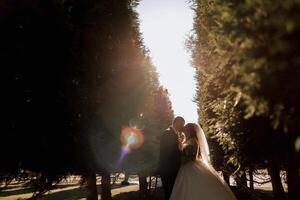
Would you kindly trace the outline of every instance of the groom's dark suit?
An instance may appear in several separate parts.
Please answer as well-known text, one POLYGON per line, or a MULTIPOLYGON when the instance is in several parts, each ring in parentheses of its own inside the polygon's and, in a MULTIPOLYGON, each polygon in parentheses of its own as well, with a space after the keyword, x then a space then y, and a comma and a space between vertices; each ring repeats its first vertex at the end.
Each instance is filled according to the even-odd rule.
POLYGON ((165 194, 165 199, 168 200, 170 197, 177 174, 181 164, 181 152, 179 147, 179 143, 178 136, 174 129, 171 127, 164 131, 164 132, 160 139, 160 153, 159 172, 161 177, 164 190, 165 194))

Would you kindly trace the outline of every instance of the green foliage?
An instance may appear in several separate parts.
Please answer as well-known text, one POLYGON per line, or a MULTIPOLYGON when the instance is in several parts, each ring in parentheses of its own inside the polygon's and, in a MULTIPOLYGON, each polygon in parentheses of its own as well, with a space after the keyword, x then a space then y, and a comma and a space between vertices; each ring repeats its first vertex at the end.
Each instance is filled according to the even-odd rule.
POLYGON ((193 64, 197 70, 197 76, 198 84, 196 101, 199 109, 200 121, 212 141, 213 148, 222 150, 224 154, 215 154, 216 160, 221 160, 218 167, 231 168, 230 162, 237 169, 243 170, 249 164, 262 164, 267 160, 276 158, 282 161, 286 159, 288 154, 295 155, 295 151, 290 149, 299 135, 300 110, 299 105, 300 96, 299 79, 300 69, 298 60, 300 56, 298 35, 300 30, 300 21, 299 15, 300 5, 298 1, 246 1, 194 0, 192 7, 195 11, 194 34, 187 43, 192 52, 193 64))
POLYGON ((21 1, 10 3, 6 2, 0 5, 1 17, 0 25, 3 31, 0 32, 1 45, 0 50, 1 66, 4 66, 6 88, 2 93, 6 97, 4 103, 5 129, 1 135, 1 152, 14 147, 14 151, 9 151, 2 160, 0 171, 1 177, 24 170, 28 170, 42 174, 46 177, 59 177, 68 173, 85 174, 119 170, 118 160, 121 155, 121 145, 119 138, 122 128, 129 125, 130 120, 143 116, 145 143, 143 147, 129 154, 127 159, 132 160, 125 168, 143 170, 155 164, 155 159, 150 163, 151 159, 156 156, 156 136, 162 132, 173 118, 173 113, 167 92, 159 86, 157 74, 142 40, 139 28, 138 16, 134 9, 138 2, 137 0, 129 0, 123 1, 113 0, 69 1, 40 1, 21 1), (137 163, 141 157, 145 157, 146 164, 137 163))

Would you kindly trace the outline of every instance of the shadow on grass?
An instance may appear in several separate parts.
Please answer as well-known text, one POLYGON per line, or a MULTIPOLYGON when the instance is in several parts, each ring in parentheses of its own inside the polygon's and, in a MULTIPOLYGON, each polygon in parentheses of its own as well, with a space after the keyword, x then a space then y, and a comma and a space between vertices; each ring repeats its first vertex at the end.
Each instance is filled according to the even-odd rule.
MULTIPOLYGON (((86 187, 80 187, 72 189, 71 189, 48 194, 38 199, 41 200, 75 200, 84 199, 87 197, 88 193, 86 187)), ((128 186, 124 186, 120 184, 115 184, 117 185, 112 185, 112 189, 115 189, 124 187, 128 187, 128 186)), ((98 196, 99 195, 101 194, 101 185, 97 185, 98 196)), ((130 184, 129 186, 136 185, 138 184, 130 184)))
POLYGON ((0 197, 6 197, 14 195, 19 195, 23 194, 32 193, 33 191, 33 189, 31 188, 23 188, 17 187, 21 189, 12 190, 8 191, 4 190, 5 191, 0 192, 0 197))
POLYGON ((113 199, 114 200, 146 200, 144 199, 151 200, 164 200, 164 195, 163 190, 161 187, 154 190, 152 190, 148 196, 147 198, 142 198, 140 195, 139 191, 128 192, 119 194, 114 196, 113 199))
MULTIPOLYGON (((54 189, 47 194, 40 197, 39 200, 77 200, 81 199, 86 198, 88 193, 85 186, 81 187, 77 184, 70 184, 66 185, 58 185, 52 188, 54 189), (74 187, 72 186, 77 186, 79 187, 67 189, 69 187, 74 187), (60 189, 65 189, 61 191, 60 192, 59 190, 60 189), (53 191, 54 190, 58 190, 59 191, 53 191)), ((11 196, 28 194, 33 192, 33 188, 21 188, 21 189, 9 191, 4 191, 0 193, 0 198, 3 197, 7 197, 11 196)), ((113 186, 112 184, 112 189, 115 189, 123 187, 128 187, 128 186, 124 186, 120 184, 114 184, 113 186)), ((101 185, 97 185, 98 196, 99 195, 101 194, 101 185)), ((137 185, 138 184, 130 184, 129 186, 137 185)))
MULTIPOLYGON (((74 200, 85 199, 88 193, 85 187, 80 187, 76 184, 68 185, 59 185, 54 188, 59 190, 50 192, 50 193, 39 198, 39 200, 74 200), (73 186, 77 186, 79 187, 67 189, 73 186), (58 189, 65 189, 61 191, 58 189)), ((241 191, 234 187, 232 189, 236 196, 238 200, 273 200, 272 191, 259 190, 255 190, 254 192, 245 191, 241 191)), ((115 200, 140 200, 146 198, 141 198, 139 191, 131 191, 133 192, 124 192, 116 195, 112 198, 115 200)), ((5 191, 0 193, 0 197, 4 197, 16 195, 20 195, 33 192, 31 188, 24 188, 23 189, 11 191, 5 191)), ((151 191, 146 200, 164 200, 163 188, 157 188, 156 190, 151 191)), ((125 188, 125 191, 128 186, 124 186, 120 184, 116 185, 112 185, 112 189, 125 188)), ((101 185, 97 185, 98 194, 101 195, 101 185)), ((130 186, 138 184, 130 184, 130 186)))
MULTIPOLYGON (((232 189, 238 200, 271 200, 273 199, 272 192, 270 191, 260 190, 256 190, 253 192, 240 191, 233 187, 232 189)), ((113 199, 116 200, 139 200, 143 199, 139 196, 139 192, 137 191, 133 192, 129 192, 116 195, 113 199)), ((163 190, 162 188, 158 188, 156 191, 152 191, 148 198, 145 199, 149 200, 164 200, 163 190)))
MULTIPOLYGON (((25 188, 20 185, 18 186, 8 186, 5 191, 0 192, 0 197, 5 197, 15 195, 19 195, 23 194, 32 193, 34 191, 33 188, 25 187, 25 188), (8 190, 7 192, 7 189, 15 189, 13 188, 18 188, 20 189, 12 190, 8 190)), ((58 185, 53 187, 52 189, 61 189, 74 186, 76 186, 79 184, 70 184, 66 185, 58 185)))
POLYGON ((86 187, 79 187, 77 188, 71 189, 48 194, 43 196, 38 199, 41 200, 76 200, 82 199, 87 197, 88 193, 86 189, 86 187))

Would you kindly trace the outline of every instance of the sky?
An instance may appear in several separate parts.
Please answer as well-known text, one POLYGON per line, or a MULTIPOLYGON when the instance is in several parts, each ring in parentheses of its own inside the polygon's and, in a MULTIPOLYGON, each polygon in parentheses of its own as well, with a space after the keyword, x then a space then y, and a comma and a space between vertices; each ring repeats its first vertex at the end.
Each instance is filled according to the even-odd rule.
POLYGON ((137 12, 139 13, 140 25, 140 29, 146 46, 150 51, 151 58, 159 74, 160 83, 169 91, 171 100, 175 115, 179 115, 185 118, 186 122, 197 122, 198 118, 196 105, 193 101, 195 94, 195 83, 194 76, 195 72, 190 63, 191 58, 186 49, 184 44, 186 39, 192 28, 193 22, 193 12, 189 7, 187 0, 141 0, 140 4, 137 8, 137 12))

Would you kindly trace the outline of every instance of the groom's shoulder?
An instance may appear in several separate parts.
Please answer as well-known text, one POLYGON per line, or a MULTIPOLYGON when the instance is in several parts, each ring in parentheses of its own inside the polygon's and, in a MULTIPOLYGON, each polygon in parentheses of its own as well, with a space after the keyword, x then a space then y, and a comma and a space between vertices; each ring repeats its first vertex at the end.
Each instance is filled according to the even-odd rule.
POLYGON ((169 127, 163 131, 165 132, 163 133, 168 133, 172 132, 172 128, 170 127, 169 127))
POLYGON ((170 127, 169 127, 166 129, 165 130, 163 133, 163 135, 168 135, 174 133, 173 129, 170 127))
POLYGON ((166 142, 177 138, 177 137, 174 131, 170 126, 169 128, 168 128, 163 132, 161 136, 161 140, 166 142))

